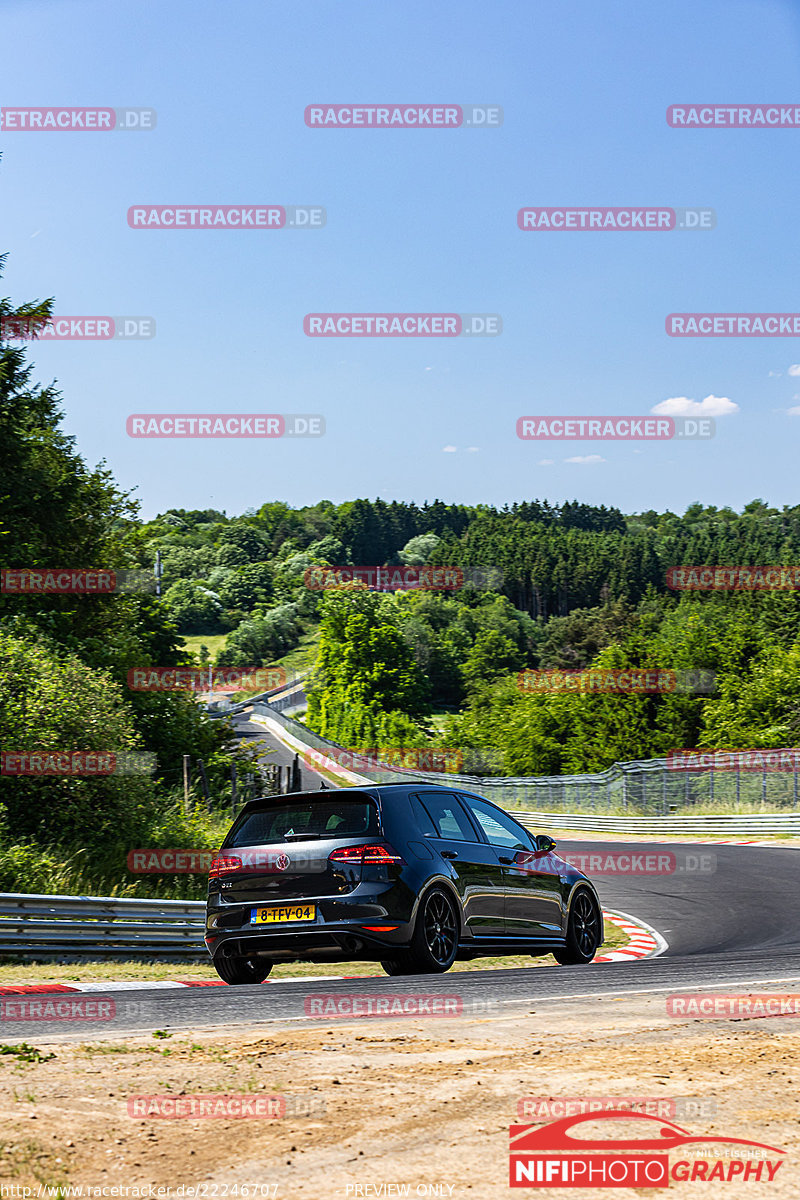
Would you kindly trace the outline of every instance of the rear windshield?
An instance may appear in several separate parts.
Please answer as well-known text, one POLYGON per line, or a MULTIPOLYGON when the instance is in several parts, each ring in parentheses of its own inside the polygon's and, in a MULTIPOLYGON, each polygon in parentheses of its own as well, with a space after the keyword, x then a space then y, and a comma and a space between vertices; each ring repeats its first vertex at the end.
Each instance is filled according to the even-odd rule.
POLYGON ((322 838, 377 836, 380 832, 378 812, 374 802, 363 796, 336 798, 294 797, 286 803, 274 802, 267 807, 246 814, 234 828, 225 843, 225 848, 263 845, 278 842, 291 842, 322 838))

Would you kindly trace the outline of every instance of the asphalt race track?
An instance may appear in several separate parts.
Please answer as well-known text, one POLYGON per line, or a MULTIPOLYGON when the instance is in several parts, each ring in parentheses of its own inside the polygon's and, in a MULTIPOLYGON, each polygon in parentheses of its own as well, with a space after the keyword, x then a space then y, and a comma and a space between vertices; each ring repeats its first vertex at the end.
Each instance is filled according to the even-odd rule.
MULTIPOLYGON (((800 981, 800 849, 764 846, 559 841, 564 854, 675 854, 675 870, 668 874, 644 876, 594 876, 604 906, 637 917, 654 927, 668 942, 667 950, 655 959, 574 967, 558 967, 460 972, 456 974, 352 979, 309 980, 234 987, 160 988, 135 984, 114 994, 116 1017, 93 1028, 92 1037, 107 1037, 166 1028, 176 1031, 265 1023, 330 1024, 304 1014, 304 1000, 310 993, 387 995, 414 992, 462 997, 464 1013, 508 1016, 516 1006, 530 1011, 538 1002, 697 988, 723 989, 736 985, 770 985, 769 990, 791 991, 800 981)), ((88 1031, 63 1021, 36 1021, 36 1035, 41 1038, 85 1041, 88 1031)), ((23 1039, 31 1033, 30 1021, 2 1020, 3 1040, 23 1039)))

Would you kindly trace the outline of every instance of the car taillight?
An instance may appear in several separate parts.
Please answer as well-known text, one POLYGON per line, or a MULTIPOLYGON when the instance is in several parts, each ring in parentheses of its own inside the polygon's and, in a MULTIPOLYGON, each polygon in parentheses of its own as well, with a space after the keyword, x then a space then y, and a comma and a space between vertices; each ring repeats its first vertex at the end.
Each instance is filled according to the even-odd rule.
POLYGON ((404 860, 395 852, 391 846, 382 844, 341 847, 329 853, 329 862, 338 862, 387 865, 392 864, 402 864, 404 860))
POLYGON ((217 879, 242 869, 243 865, 242 859, 237 856, 217 855, 212 860, 210 865, 209 874, 209 879, 217 879))

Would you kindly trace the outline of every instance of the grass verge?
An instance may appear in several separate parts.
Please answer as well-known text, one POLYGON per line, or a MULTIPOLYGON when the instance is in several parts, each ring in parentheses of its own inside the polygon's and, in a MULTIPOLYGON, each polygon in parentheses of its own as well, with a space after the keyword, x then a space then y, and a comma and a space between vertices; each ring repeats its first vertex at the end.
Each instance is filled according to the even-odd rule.
MULTIPOLYGON (((10 962, 6 960, 0 964, 0 985, 9 986, 23 984, 120 981, 200 980, 212 981, 218 978, 211 963, 103 962, 55 963, 10 962)), ((274 968, 270 980, 314 976, 379 976, 384 973, 378 962, 350 962, 337 964, 295 963, 282 964, 274 968)), ((452 972, 507 969, 552 964, 552 956, 537 958, 525 955, 483 958, 454 964, 452 972)), ((599 953, 605 954, 625 944, 628 940, 621 930, 607 921, 606 939, 599 953)))

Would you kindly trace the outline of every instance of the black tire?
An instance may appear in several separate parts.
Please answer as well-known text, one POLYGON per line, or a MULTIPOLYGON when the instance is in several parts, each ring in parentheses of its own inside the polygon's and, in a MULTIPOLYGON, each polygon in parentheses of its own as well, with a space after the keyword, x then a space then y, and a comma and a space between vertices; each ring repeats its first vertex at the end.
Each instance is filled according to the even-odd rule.
POLYGON ((450 969, 455 960, 459 944, 460 920, 456 905, 449 892, 437 887, 429 891, 420 904, 410 945, 406 969, 401 973, 443 973, 450 969))
POLYGON ((407 961, 402 960, 397 959, 393 960, 382 960, 380 964, 385 973, 390 976, 399 976, 411 973, 411 969, 407 961))
POLYGON ((262 983, 272 971, 273 963, 268 960, 233 956, 229 957, 218 956, 213 960, 213 964, 220 978, 229 985, 255 984, 262 983))
POLYGON ((587 888, 581 888, 573 894, 568 920, 565 948, 553 951, 556 961, 562 965, 583 965, 592 961, 600 946, 600 914, 596 899, 587 888))

